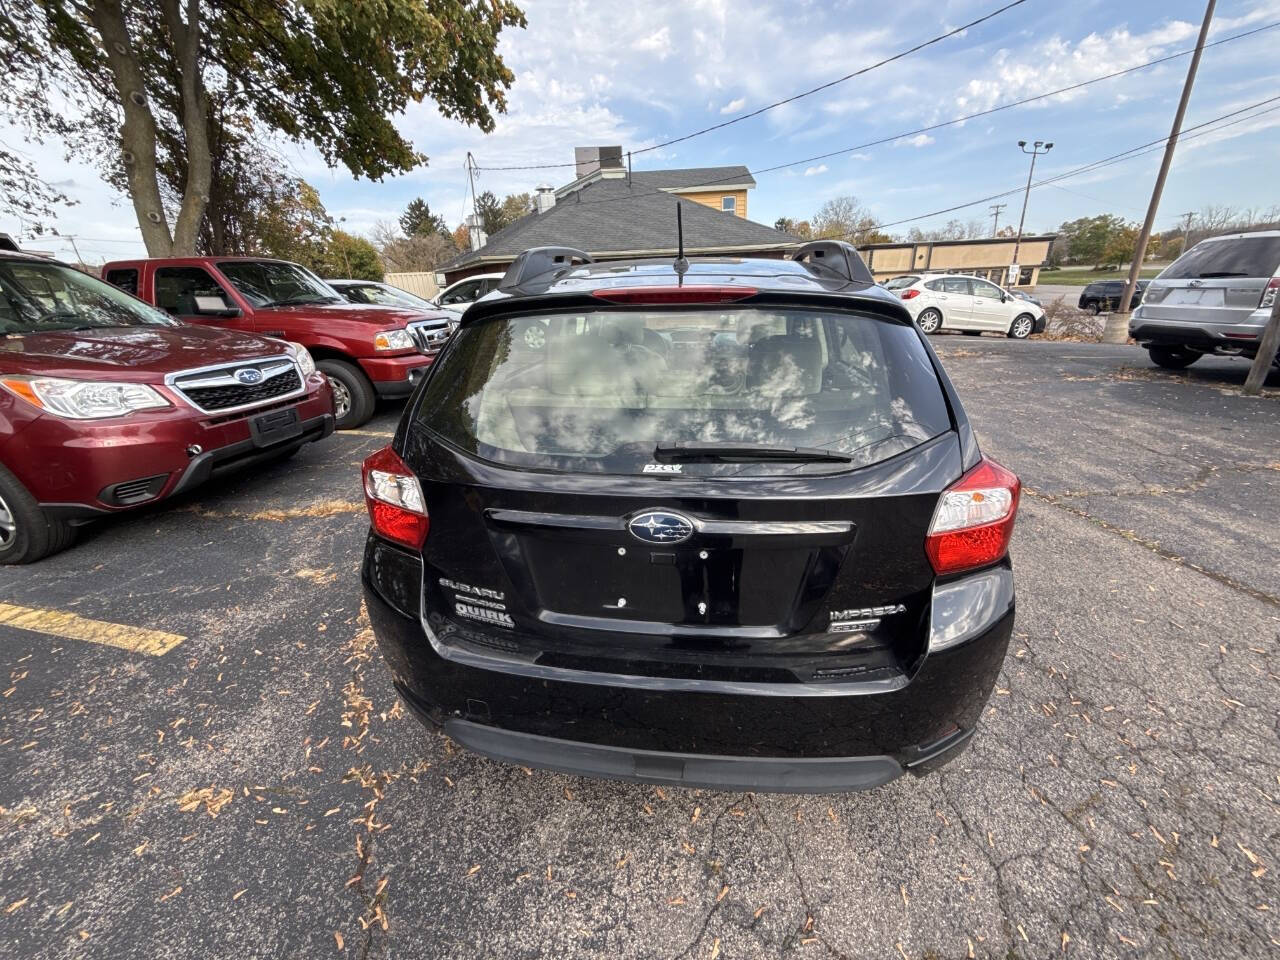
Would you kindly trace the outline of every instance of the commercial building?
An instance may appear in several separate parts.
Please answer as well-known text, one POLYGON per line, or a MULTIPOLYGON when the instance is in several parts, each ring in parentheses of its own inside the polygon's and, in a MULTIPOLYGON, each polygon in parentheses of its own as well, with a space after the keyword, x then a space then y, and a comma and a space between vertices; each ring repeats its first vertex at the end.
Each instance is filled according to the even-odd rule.
MULTIPOLYGON (((905 274, 930 272, 935 273, 960 273, 980 276, 1005 286, 1010 265, 1014 262, 1015 237, 982 239, 881 243, 862 246, 859 250, 878 283, 905 274)), ((1019 278, 1015 286, 1022 288, 1036 286, 1040 270, 1047 259, 1057 234, 1023 236, 1018 248, 1019 278)))

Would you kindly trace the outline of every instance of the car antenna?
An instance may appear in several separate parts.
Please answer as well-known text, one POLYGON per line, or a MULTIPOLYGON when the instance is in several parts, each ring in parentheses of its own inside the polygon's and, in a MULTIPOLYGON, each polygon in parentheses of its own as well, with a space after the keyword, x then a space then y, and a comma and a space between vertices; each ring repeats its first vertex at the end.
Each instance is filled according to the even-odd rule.
POLYGON ((675 271, 682 285, 683 277, 689 268, 689 263, 684 254, 684 250, 681 201, 678 198, 676 202, 677 216, 678 251, 674 266, 675 271))

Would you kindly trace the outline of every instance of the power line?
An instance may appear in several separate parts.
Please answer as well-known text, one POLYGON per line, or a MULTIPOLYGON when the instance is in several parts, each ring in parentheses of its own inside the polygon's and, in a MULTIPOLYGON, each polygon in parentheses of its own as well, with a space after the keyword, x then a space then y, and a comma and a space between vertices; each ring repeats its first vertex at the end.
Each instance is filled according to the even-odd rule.
MULTIPOLYGON (((1187 131, 1202 130, 1191 136, 1182 135, 1181 140, 1188 140, 1215 133, 1232 125, 1248 121, 1280 109, 1280 96, 1275 96, 1255 103, 1188 128, 1187 131), (1248 116, 1239 115, 1272 103, 1277 105, 1248 116), (1233 117, 1239 118, 1227 123, 1220 122, 1233 117)), ((1163 137, 1087 164, 1064 173, 1032 183, 1032 188, 1054 184, 1059 181, 1142 156, 1160 150, 1168 137, 1163 137)), ((1013 195, 1023 190, 1022 185, 1011 189, 923 214, 888 222, 879 223, 868 229, 880 230, 886 227, 896 226, 952 212, 1013 195)), ((857 234, 847 234, 838 239, 846 239, 857 234)))
MULTIPOLYGON (((1022 4, 1027 0, 1013 0, 999 8, 967 23, 853 72, 780 100, 772 102, 750 112, 632 152, 636 154, 645 153, 688 140, 744 121, 825 90, 909 56, 937 43, 962 33, 1022 4)), ((488 171, 501 171, 574 167, 576 163, 555 163, 551 164, 481 167, 476 169, 488 171)))
MULTIPOLYGON (((873 140, 753 172, 763 173, 838 156, 842 154, 885 144, 907 137, 930 132, 1077 90, 1175 60, 1194 53, 1193 47, 1127 68, 1105 74, 1049 91, 1009 102, 969 114, 873 140)), ((574 162, 562 163, 485 167, 475 166, 476 171, 510 171, 564 168, 577 166, 574 162)), ((1208 43, 1207 48, 1229 43, 1280 27, 1280 21, 1273 21, 1255 28, 1208 43)), ((645 152, 689 138, 682 137, 638 150, 633 153, 645 152)), ((728 125, 724 123, 687 136, 693 136, 728 125)), ((752 116, 748 114, 731 122, 752 116)), ((701 185, 714 185, 718 180, 701 185)))

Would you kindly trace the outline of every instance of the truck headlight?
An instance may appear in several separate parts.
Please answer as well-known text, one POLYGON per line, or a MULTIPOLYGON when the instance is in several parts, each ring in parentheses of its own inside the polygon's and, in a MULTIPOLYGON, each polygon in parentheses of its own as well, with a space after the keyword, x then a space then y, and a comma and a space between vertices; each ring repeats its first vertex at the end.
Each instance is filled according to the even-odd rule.
POLYGON ((381 351, 413 349, 413 342, 407 330, 402 328, 393 330, 383 331, 376 334, 374 340, 375 349, 381 351))
POLYGON ((309 352, 302 344, 295 342, 290 342, 288 344, 304 378, 316 372, 316 366, 313 358, 309 352))
POLYGON ((43 377, 13 376, 0 380, 0 384, 12 393, 48 412, 64 418, 84 420, 123 416, 135 411, 172 406, 170 402, 150 386, 142 384, 75 380, 43 377))

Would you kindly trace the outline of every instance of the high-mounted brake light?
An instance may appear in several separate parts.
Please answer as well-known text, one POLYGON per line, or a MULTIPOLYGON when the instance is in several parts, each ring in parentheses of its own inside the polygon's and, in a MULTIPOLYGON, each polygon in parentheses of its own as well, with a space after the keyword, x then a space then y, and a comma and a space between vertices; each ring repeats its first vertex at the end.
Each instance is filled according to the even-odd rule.
POLYGON ((695 303, 725 303, 738 301, 754 296, 758 292, 756 288, 732 285, 688 285, 684 286, 639 286, 593 290, 592 296, 612 303, 642 305, 684 304, 695 303))
POLYGON ((1020 498, 1020 482, 1016 475, 994 461, 984 457, 979 463, 942 494, 926 539, 926 552, 934 569, 939 575, 956 573, 989 565, 1006 556, 1020 498))
POLYGON ((900 296, 902 300, 910 300, 920 295, 921 291, 917 289, 910 288, 903 291, 900 296))
POLYGON ((424 497, 418 479, 396 453, 388 446, 374 453, 363 462, 362 471, 366 502, 373 530, 380 536, 395 543, 417 550, 421 549, 429 530, 429 519, 424 497))
POLYGON ((1274 305, 1277 294, 1280 289, 1280 277, 1273 277, 1268 283, 1262 295, 1258 309, 1266 309, 1270 308, 1274 305))

